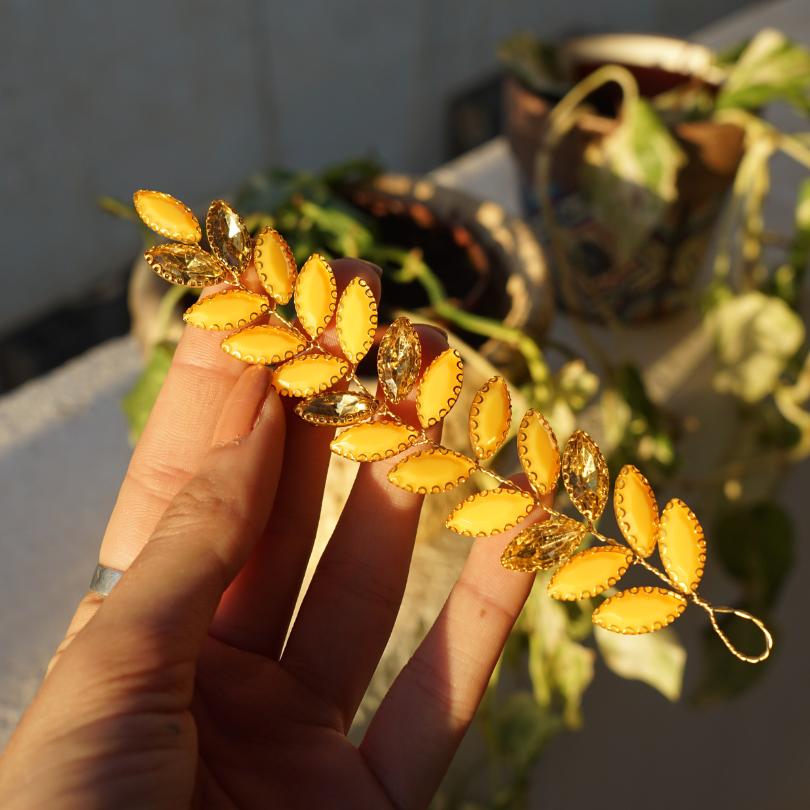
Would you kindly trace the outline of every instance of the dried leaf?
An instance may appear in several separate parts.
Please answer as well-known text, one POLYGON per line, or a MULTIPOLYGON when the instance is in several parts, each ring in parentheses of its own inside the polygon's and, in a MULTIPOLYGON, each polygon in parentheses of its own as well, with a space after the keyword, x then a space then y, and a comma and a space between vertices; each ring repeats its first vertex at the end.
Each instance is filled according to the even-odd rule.
POLYGON ((588 434, 583 431, 574 431, 565 446, 562 459, 562 471, 565 488, 574 506, 589 520, 596 520, 603 513, 609 493, 609 473, 607 464, 598 447, 588 434))
POLYGON ((152 247, 144 253, 144 257, 149 266, 163 279, 177 285, 197 288, 217 283, 225 277, 227 268, 215 257, 196 245, 170 243, 152 247))
POLYGON ((295 306, 299 321, 304 329, 311 337, 316 338, 323 332, 330 322, 335 309, 337 295, 335 278, 331 266, 320 254, 313 254, 305 263, 296 280, 295 287, 295 306))
POLYGON ((226 338, 221 345, 225 352, 247 363, 269 365, 290 359, 304 350, 308 342, 297 330, 281 325, 270 324, 252 326, 235 333, 226 338))
POLYGON ((541 496, 553 490, 557 483, 560 471, 560 455, 557 440, 549 424, 537 410, 529 410, 525 414, 519 427, 517 441, 519 457, 523 468, 533 489, 541 496))
POLYGON ((200 224, 194 214, 184 203, 168 194, 162 192, 140 189, 133 194, 133 201, 135 209, 141 219, 150 229, 167 238, 190 244, 199 242, 202 235, 200 224))
POLYGON ((388 473, 388 480, 395 485, 407 491, 422 494, 434 494, 451 490, 465 481, 476 469, 476 463, 462 454, 442 447, 435 447, 412 454, 396 464, 388 473))
POLYGON ((691 509, 680 499, 672 499, 665 507, 661 516, 658 537, 659 553, 665 569, 671 581, 684 593, 693 593, 702 578, 706 557, 706 546, 703 529, 691 509))
POLYGON ((332 452, 343 457, 362 462, 371 462, 388 458, 404 450, 415 443, 420 437, 420 432, 409 426, 398 421, 385 418, 368 423, 356 425, 341 432, 330 444, 332 452))
POLYGON ((368 394, 360 391, 331 391, 314 396, 298 403, 295 409, 299 417, 313 424, 325 426, 342 427, 353 425, 368 419, 376 413, 379 407, 379 402, 368 394))
POLYGON ((222 331, 238 329, 247 325, 270 310, 270 301, 265 296, 243 290, 230 289, 202 298, 186 310, 183 317, 186 323, 199 328, 222 331))
POLYGON ((654 631, 673 623, 684 611, 688 602, 682 595, 664 588, 647 586, 642 588, 634 587, 618 593, 604 601, 592 614, 592 619, 595 624, 607 630, 624 634, 640 634, 654 631))
POLYGON ((469 420, 469 433, 471 445, 478 459, 485 460, 494 455, 504 442, 510 428, 512 411, 511 400, 507 384, 503 377, 494 376, 483 385, 476 394, 471 405, 469 420))
POLYGON ((346 374, 349 368, 345 360, 336 356, 319 353, 312 353, 299 356, 278 367, 273 374, 273 385, 283 395, 298 397, 308 397, 322 392, 339 382, 346 374))
POLYGON ((512 570, 526 572, 551 569, 566 559, 578 548, 587 533, 586 529, 581 523, 565 516, 552 514, 545 520, 531 526, 516 536, 506 547, 501 558, 502 567, 512 570))
POLYGON ((229 269, 234 276, 238 278, 250 262, 252 253, 252 242, 248 231, 240 215, 227 203, 222 200, 214 200, 209 207, 206 218, 206 235, 212 251, 229 269))
POLYGON ((399 402, 412 390, 419 373, 421 362, 421 345, 417 334, 410 321, 404 317, 399 317, 388 328, 380 343, 377 361, 377 373, 386 399, 395 404, 399 402))
POLYGON ((446 520, 447 528, 461 535, 472 537, 479 537, 497 534, 512 528, 531 513, 536 504, 534 498, 529 494, 513 487, 503 486, 497 488, 476 493, 471 495, 455 507, 446 520))
POLYGON ((658 509, 654 493, 648 481, 638 469, 631 465, 626 465, 620 471, 614 486, 614 509, 617 523, 622 534, 629 544, 640 557, 647 558, 655 548, 659 522, 658 509))
POLYGON ((277 230, 270 227, 264 227, 257 235, 254 242, 253 259, 257 274, 263 287, 270 296, 280 305, 286 304, 291 299, 296 276, 297 268, 294 256, 288 244, 277 230))
POLYGON ((427 428, 437 423, 447 415, 455 403, 461 390, 463 377, 463 365, 460 354, 455 349, 447 349, 434 359, 424 373, 417 390, 416 405, 417 415, 422 426, 427 428))
POLYGON ((355 277, 347 286, 342 294, 337 308, 336 327, 339 342, 342 352, 352 365, 357 365, 373 345, 378 320, 376 300, 367 282, 359 277, 355 277))
POLYGON ((622 547, 612 545, 589 548, 577 554, 555 573, 549 583, 548 590, 549 595, 559 600, 570 601, 594 597, 616 584, 632 564, 633 556, 629 550, 622 547))

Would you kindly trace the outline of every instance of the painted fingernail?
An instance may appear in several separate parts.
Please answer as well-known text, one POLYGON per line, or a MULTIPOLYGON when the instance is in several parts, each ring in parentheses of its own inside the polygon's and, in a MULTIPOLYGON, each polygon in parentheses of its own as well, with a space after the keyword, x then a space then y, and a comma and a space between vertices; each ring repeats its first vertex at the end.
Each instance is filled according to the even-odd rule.
POLYGON ((357 259, 356 261, 361 262, 380 277, 384 276, 382 268, 375 264, 369 261, 361 259, 357 259))
POLYGON ((417 329, 428 329, 436 332, 442 336, 446 341, 449 340, 449 335, 447 331, 440 327, 431 324, 421 323, 417 325, 417 329))
POLYGON ((214 433, 213 445, 227 444, 242 439, 250 433, 261 416, 271 385, 271 374, 268 368, 256 365, 249 367, 239 376, 225 402, 214 433))

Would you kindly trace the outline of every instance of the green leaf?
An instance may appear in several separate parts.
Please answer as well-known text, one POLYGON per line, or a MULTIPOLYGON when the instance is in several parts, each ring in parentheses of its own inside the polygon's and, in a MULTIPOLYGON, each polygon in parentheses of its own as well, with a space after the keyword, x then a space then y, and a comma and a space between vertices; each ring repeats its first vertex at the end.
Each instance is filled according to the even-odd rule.
POLYGON ((517 769, 524 768, 534 760, 544 745, 559 729, 559 722, 551 715, 538 705, 531 693, 523 691, 517 691, 510 694, 493 715, 489 729, 490 739, 496 754, 506 759, 517 769))
POLYGON ((539 93, 547 92, 551 89, 562 86, 565 79, 561 76, 557 62, 557 48, 539 40, 532 34, 523 32, 514 35, 502 42, 498 49, 498 57, 505 70, 513 75, 529 87, 539 93))
POLYGON ((718 366, 714 380, 715 389, 732 394, 749 403, 757 402, 774 391, 789 361, 802 345, 805 335, 804 325, 800 317, 781 299, 755 290, 723 301, 709 313, 707 321, 715 343, 718 366))
POLYGON ((638 636, 626 636, 596 627, 594 631, 595 639, 600 652, 608 668, 622 678, 641 681, 651 686, 672 702, 678 700, 682 690, 686 653, 674 631, 668 627, 656 632, 638 636))
POLYGON ((625 101, 618 125, 609 135, 592 143, 584 153, 583 184, 595 216, 613 236, 615 243, 614 252, 618 262, 623 263, 632 257, 661 221, 667 209, 677 197, 677 174, 687 160, 677 142, 667 129, 650 103, 640 97, 625 101))
POLYGON ((755 110, 773 101, 786 101, 804 114, 810 114, 810 51, 798 44, 791 41, 781 33, 772 29, 765 29, 753 38, 730 70, 717 99, 717 108, 737 108, 755 110))
POLYGON ((129 437, 132 444, 137 442, 144 428, 171 364, 175 348, 174 344, 166 343, 160 343, 155 345, 143 371, 131 390, 125 396, 122 401, 122 408, 127 419, 129 428, 129 437))
POLYGON ((718 520, 713 533, 713 547, 728 572, 743 585, 746 602, 754 607, 756 612, 766 610, 774 604, 783 583, 790 571, 794 560, 795 533, 791 518, 782 507, 773 502, 766 501, 750 505, 739 506, 722 515, 718 520))

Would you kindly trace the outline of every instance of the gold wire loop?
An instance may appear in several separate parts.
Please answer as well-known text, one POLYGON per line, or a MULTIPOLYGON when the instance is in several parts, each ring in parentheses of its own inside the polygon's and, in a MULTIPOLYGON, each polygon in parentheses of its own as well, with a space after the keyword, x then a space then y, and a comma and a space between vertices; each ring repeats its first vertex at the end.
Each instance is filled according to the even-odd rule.
POLYGON ((714 607, 698 599, 693 600, 708 613, 714 631, 733 655, 743 662, 755 664, 766 660, 769 656, 773 647, 773 639, 772 635, 766 626, 759 618, 744 610, 728 607, 714 607), (715 614, 729 614, 753 623, 761 632, 765 641, 765 649, 759 656, 749 656, 737 649, 720 627, 715 614))

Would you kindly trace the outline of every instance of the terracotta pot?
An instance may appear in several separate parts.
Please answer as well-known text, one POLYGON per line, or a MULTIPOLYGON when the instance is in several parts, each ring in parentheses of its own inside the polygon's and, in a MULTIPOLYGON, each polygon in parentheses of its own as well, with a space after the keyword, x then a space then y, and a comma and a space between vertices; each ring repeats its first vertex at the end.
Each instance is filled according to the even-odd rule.
MULTIPOLYGON (((631 259, 619 265, 612 257, 612 237, 593 217, 579 181, 586 147, 612 132, 618 122, 608 112, 620 99, 607 87, 606 92, 594 94, 594 105, 603 112, 584 115, 556 147, 551 163, 551 196, 554 220, 565 236, 567 263, 571 269, 574 295, 558 296, 562 307, 586 317, 604 320, 605 309, 625 322, 650 320, 675 311, 687 302, 692 282, 703 261, 723 199, 732 182, 743 153, 743 132, 739 127, 707 121, 681 122, 671 130, 688 160, 677 176, 677 197, 654 232, 631 259)), ((715 91, 717 78, 707 49, 674 39, 636 35, 613 35, 572 40, 560 47, 560 61, 573 83, 604 64, 621 64, 634 74, 643 95, 652 96, 691 81, 715 91)), ((511 76, 505 79, 506 129, 519 170, 527 213, 544 243, 548 236, 538 214, 539 206, 535 185, 538 152, 544 147, 549 115, 557 99, 530 89, 511 76)), ((551 269, 557 281, 561 270, 550 254, 551 269)))

